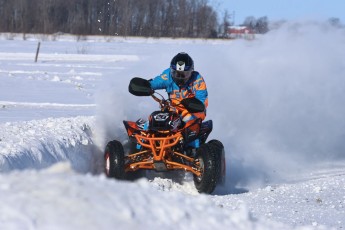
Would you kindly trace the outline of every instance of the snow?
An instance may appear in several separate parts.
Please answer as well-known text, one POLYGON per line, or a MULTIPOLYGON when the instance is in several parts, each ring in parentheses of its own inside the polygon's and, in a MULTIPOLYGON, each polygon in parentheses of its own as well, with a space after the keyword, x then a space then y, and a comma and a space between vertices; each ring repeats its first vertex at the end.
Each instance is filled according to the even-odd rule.
POLYGON ((334 29, 322 23, 290 23, 253 41, 131 38, 89 36, 79 40, 69 35, 44 36, 40 35, 17 35, 1 34, 0 42, 0 229, 162 229, 345 229, 345 127, 343 99, 345 95, 345 49, 344 30, 334 29), (141 179, 133 182, 106 179, 102 171, 102 153, 106 142, 115 139, 125 142, 127 137, 121 121, 146 118, 151 111, 157 109, 157 105, 150 97, 135 97, 127 92, 129 80, 133 77, 153 78, 166 68, 172 56, 180 51, 189 52, 194 59, 196 68, 205 78, 209 92, 209 105, 207 118, 214 120, 214 129, 209 139, 220 139, 225 146, 227 163, 227 180, 225 186, 217 188, 212 195, 198 194, 189 174, 182 184, 166 178, 141 179), (41 46, 38 62, 34 62, 37 45, 40 40, 41 46))

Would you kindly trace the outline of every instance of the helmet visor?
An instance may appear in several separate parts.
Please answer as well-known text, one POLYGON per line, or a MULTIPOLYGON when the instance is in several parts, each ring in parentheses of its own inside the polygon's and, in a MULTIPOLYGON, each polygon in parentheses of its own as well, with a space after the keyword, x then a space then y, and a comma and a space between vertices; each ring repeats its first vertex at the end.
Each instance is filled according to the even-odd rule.
POLYGON ((179 71, 172 69, 171 68, 171 73, 174 80, 179 84, 183 84, 187 82, 191 76, 192 72, 191 70, 187 71, 179 71))

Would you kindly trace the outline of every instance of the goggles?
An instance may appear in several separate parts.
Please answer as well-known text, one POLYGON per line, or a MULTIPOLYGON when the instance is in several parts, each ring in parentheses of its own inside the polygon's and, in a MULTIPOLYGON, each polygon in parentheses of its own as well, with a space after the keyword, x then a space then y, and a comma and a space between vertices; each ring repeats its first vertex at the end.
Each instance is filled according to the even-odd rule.
POLYGON ((192 72, 191 70, 187 71, 176 71, 178 70, 171 69, 171 73, 173 78, 181 80, 185 80, 187 81, 191 76, 192 72))

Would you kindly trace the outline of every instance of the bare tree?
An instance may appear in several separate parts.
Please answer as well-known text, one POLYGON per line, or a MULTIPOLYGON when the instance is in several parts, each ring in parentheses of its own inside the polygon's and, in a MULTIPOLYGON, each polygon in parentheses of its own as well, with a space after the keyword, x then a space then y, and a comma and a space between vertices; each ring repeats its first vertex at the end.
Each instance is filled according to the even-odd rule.
POLYGON ((252 30, 255 30, 257 21, 256 22, 256 18, 252 16, 248 16, 250 17, 246 17, 242 25, 247 27, 252 30))
POLYGON ((268 19, 265 15, 265 17, 262 17, 257 20, 256 27, 256 31, 261 34, 267 33, 269 31, 268 26, 268 19))
POLYGON ((328 21, 329 24, 335 27, 339 27, 337 28, 341 27, 341 22, 339 18, 333 17, 331 18, 329 18, 328 21))

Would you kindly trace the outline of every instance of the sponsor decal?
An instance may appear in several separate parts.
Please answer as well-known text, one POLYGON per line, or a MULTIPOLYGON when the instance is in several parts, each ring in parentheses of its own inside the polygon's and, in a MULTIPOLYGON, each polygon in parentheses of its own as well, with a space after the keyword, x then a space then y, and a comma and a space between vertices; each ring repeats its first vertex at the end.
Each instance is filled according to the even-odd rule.
POLYGON ((173 129, 177 129, 178 127, 181 123, 181 122, 180 118, 175 119, 174 121, 170 121, 169 124, 172 128, 173 129))

